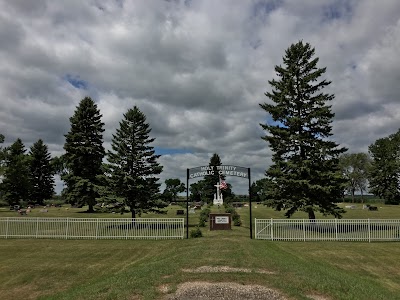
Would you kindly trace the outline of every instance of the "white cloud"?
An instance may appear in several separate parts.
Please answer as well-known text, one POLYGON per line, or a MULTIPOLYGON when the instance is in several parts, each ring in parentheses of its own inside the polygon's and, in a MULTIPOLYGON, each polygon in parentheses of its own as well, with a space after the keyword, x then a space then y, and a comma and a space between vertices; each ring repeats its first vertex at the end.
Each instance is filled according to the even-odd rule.
MULTIPOLYGON (((362 0, 254 1, 101 1, 10 1, 0 0, 0 60, 0 130, 6 137, 8 144, 20 136, 28 147, 40 137, 49 145, 53 154, 61 153, 65 135, 69 128, 69 119, 80 99, 88 95, 96 100, 106 125, 105 144, 109 148, 112 136, 127 109, 136 104, 145 113, 152 128, 156 147, 178 149, 189 153, 165 155, 160 159, 164 169, 162 180, 171 177, 180 177, 183 181, 187 167, 208 164, 212 153, 218 153, 224 163, 253 168, 254 180, 261 178, 270 161, 271 152, 261 137, 263 133, 258 125, 266 121, 266 115, 257 104, 268 101, 264 94, 270 87, 267 82, 275 76, 274 66, 281 64, 285 49, 292 43, 303 40, 314 45, 322 67, 327 66, 326 78, 333 81, 328 91, 337 95, 332 104, 336 117, 333 124, 334 139, 353 151, 367 151, 367 147, 377 139, 395 132, 398 128, 399 110, 398 106, 400 63, 397 57, 400 41, 400 3, 396 0, 362 0), (85 88, 75 88, 67 78, 81 80, 85 88)), ((246 192, 246 186, 239 183, 238 192, 246 192)))

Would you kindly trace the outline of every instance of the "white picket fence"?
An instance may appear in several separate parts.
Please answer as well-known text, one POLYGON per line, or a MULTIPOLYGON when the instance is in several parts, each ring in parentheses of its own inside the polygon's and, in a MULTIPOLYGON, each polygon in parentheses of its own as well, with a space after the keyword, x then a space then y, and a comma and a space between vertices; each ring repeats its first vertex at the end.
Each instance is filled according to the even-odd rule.
POLYGON ((331 219, 319 220, 297 219, 255 219, 255 238, 276 241, 369 241, 400 241, 400 220, 380 219, 331 219))
POLYGON ((184 218, 140 218, 136 219, 110 218, 36 218, 14 217, 12 218, 0 218, 0 238, 43 238, 66 239, 184 239, 184 218))

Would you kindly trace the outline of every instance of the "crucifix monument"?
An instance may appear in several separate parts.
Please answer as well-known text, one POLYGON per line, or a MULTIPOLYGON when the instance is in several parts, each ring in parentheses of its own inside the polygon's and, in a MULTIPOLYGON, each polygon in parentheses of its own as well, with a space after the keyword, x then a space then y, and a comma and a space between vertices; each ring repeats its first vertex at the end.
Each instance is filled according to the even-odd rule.
POLYGON ((213 203, 215 205, 222 205, 223 203, 223 196, 221 192, 220 191, 221 186, 222 186, 218 181, 216 185, 213 185, 217 188, 217 192, 218 193, 214 194, 214 198, 213 203))

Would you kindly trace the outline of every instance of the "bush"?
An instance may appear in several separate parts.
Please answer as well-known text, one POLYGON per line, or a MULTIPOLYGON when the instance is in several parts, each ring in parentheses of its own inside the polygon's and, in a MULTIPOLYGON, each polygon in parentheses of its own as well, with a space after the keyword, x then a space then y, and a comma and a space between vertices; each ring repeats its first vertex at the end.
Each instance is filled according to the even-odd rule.
POLYGON ((233 222, 234 226, 241 226, 242 224, 242 222, 239 215, 237 215, 237 218, 233 218, 233 222))
POLYGON ((205 227, 206 225, 207 220, 208 222, 210 212, 211 212, 210 208, 207 207, 207 208, 202 209, 201 213, 200 211, 199 220, 199 226, 201 227, 205 227))
POLYGON ((232 206, 226 206, 225 211, 226 213, 230 213, 231 215, 232 221, 235 227, 236 226, 241 226, 242 224, 242 220, 241 222, 240 216, 237 212, 235 208, 232 206))
POLYGON ((196 227, 196 228, 190 231, 190 237, 192 238, 196 238, 204 236, 202 234, 202 232, 199 227, 196 227))

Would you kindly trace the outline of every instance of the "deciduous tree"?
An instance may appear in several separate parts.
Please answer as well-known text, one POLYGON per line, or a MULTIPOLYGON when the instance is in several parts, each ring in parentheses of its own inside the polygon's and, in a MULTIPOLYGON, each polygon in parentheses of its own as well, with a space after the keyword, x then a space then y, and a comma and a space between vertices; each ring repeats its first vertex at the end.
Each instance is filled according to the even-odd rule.
POLYGON ((373 144, 369 146, 369 152, 372 158, 371 168, 369 174, 369 180, 370 192, 379 197, 384 199, 386 204, 400 204, 400 148, 400 129, 398 132, 387 137, 379 139, 373 144))
POLYGON ((181 182, 179 178, 169 178, 171 179, 166 179, 165 182, 166 187, 163 193, 163 198, 169 202, 176 201, 177 195, 177 194, 185 191, 185 184, 181 182))
POLYGON ((346 185, 346 190, 351 193, 352 198, 352 202, 354 202, 354 196, 356 191, 360 191, 362 197, 365 190, 366 192, 368 181, 368 172, 370 168, 370 159, 367 153, 353 153, 349 154, 345 153, 340 158, 340 167, 345 178, 347 180, 346 185))
POLYGON ((328 104, 335 96, 321 91, 331 83, 320 77, 326 72, 326 68, 316 67, 319 59, 315 57, 315 50, 310 44, 300 41, 287 49, 283 58, 283 66, 276 66, 275 70, 278 78, 268 81, 273 90, 265 94, 273 103, 259 104, 269 115, 272 121, 260 126, 269 133, 262 139, 268 142, 273 152, 272 165, 266 172, 275 187, 269 191, 270 205, 278 210, 286 210, 285 216, 289 217, 299 210, 307 212, 310 219, 315 219, 315 211, 319 211, 325 215, 333 215, 340 218, 344 210, 333 203, 342 195, 344 180, 339 168, 339 155, 345 152, 346 148, 339 148, 338 144, 328 139, 332 134, 331 122, 334 116, 328 104))

